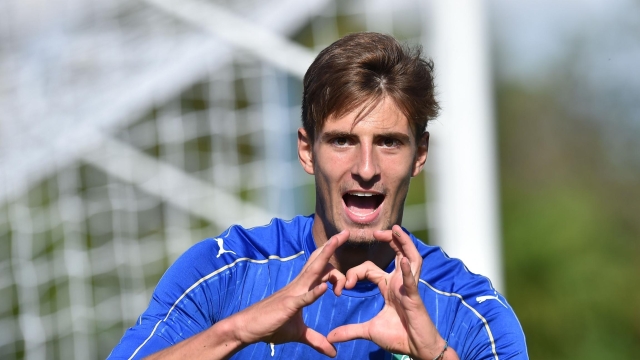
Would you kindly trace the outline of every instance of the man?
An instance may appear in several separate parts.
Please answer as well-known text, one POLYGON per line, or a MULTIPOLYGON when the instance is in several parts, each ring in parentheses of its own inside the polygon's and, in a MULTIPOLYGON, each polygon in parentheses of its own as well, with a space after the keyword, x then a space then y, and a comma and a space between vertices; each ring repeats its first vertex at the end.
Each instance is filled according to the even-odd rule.
POLYGON ((301 166, 316 179, 316 214, 287 220, 274 219, 270 224, 248 230, 234 225, 217 238, 198 243, 177 260, 159 282, 149 306, 135 326, 129 329, 109 358, 196 359, 216 359, 233 357, 239 359, 312 359, 325 357, 382 359, 401 358, 426 359, 492 359, 527 358, 524 335, 512 309, 486 278, 468 272, 460 260, 450 259, 438 248, 425 245, 400 226, 410 179, 421 171, 427 158, 428 136, 425 124, 437 114, 431 63, 421 59, 419 52, 401 47, 392 37, 373 33, 347 35, 320 53, 305 75, 302 111, 303 127, 298 132, 298 152, 301 166))

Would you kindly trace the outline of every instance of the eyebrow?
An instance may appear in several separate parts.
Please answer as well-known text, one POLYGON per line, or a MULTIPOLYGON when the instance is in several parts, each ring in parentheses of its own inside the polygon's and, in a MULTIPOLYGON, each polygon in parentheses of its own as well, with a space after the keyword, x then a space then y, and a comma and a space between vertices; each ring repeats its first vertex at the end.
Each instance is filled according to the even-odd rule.
POLYGON ((355 135, 354 134, 350 132, 340 131, 329 131, 324 133, 323 133, 321 137, 322 140, 325 140, 338 137, 352 137, 355 135))
MULTIPOLYGON (((406 143, 410 143, 410 136, 404 133, 400 132, 385 132, 374 135, 376 139, 383 138, 395 138, 400 140, 406 143)), ((348 138, 356 136, 353 132, 337 131, 328 131, 323 133, 321 137, 323 141, 334 138, 339 137, 346 137, 348 138)))
POLYGON ((395 138, 400 140, 408 144, 410 141, 411 137, 405 133, 399 132, 387 132, 376 135, 376 138, 395 138))

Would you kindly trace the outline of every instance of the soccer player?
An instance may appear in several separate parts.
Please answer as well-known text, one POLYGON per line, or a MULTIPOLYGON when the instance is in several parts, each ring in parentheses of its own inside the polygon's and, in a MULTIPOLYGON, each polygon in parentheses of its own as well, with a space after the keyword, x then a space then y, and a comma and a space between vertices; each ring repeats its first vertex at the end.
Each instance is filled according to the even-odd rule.
POLYGON ((316 212, 310 216, 299 216, 290 220, 274 219, 267 225, 249 229, 234 225, 217 237, 197 243, 174 263, 159 282, 148 308, 111 353, 110 359, 148 358, 153 359, 316 359, 328 356, 346 359, 527 359, 525 337, 512 309, 486 278, 469 272, 459 260, 449 258, 437 247, 427 246, 400 226, 410 179, 421 171, 427 158, 428 138, 427 121, 435 117, 439 106, 434 97, 433 64, 421 58, 419 50, 401 46, 393 37, 374 33, 357 33, 341 38, 320 53, 305 75, 302 108, 303 127, 298 131, 298 156, 303 169, 316 177, 316 212))

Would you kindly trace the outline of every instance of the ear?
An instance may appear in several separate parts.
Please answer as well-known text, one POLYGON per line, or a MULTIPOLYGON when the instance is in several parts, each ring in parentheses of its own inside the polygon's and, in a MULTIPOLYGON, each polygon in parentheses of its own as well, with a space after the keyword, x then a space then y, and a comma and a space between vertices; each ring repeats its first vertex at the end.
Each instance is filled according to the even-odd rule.
POLYGON ((429 132, 425 131, 421 137, 418 142, 417 147, 412 175, 412 177, 418 175, 423 168, 426 162, 428 153, 429 138, 430 136, 429 132))
POLYGON ((298 128, 298 154, 299 160, 304 170, 309 174, 314 175, 313 156, 312 141, 307 134, 304 128, 298 128))

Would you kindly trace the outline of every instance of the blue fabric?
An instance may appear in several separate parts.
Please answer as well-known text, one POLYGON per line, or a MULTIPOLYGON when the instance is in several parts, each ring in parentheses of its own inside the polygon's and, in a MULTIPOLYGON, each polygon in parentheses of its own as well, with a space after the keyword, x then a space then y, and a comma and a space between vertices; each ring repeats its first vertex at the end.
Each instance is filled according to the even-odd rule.
MULTIPOLYGON (((218 321, 261 300, 285 286, 301 271, 309 256, 316 248, 312 235, 313 216, 300 216, 290 220, 274 219, 269 225, 248 229, 234 225, 218 238, 204 240, 188 250, 168 269, 155 290, 149 306, 134 326, 128 329, 108 359, 142 358, 181 341, 207 329, 218 321)), ((525 338, 515 314, 502 295, 496 292, 487 278, 469 272, 460 260, 449 258, 440 248, 426 245, 411 235, 424 260, 420 277, 419 290, 429 313, 439 332, 459 354, 461 359, 528 359, 525 338)), ((359 282, 354 290, 344 290, 340 298, 328 291, 314 303, 303 310, 303 317, 308 326, 325 335, 339 325, 368 321, 383 308, 384 301, 377 287, 369 282, 359 282)), ((235 355, 234 359, 314 359, 327 358, 306 345, 294 343, 276 345, 273 358, 269 344, 259 343, 246 347, 235 355)), ((391 359, 392 355, 365 339, 336 344, 338 359, 391 359)), ((394 270, 393 261, 386 271, 394 270)))

